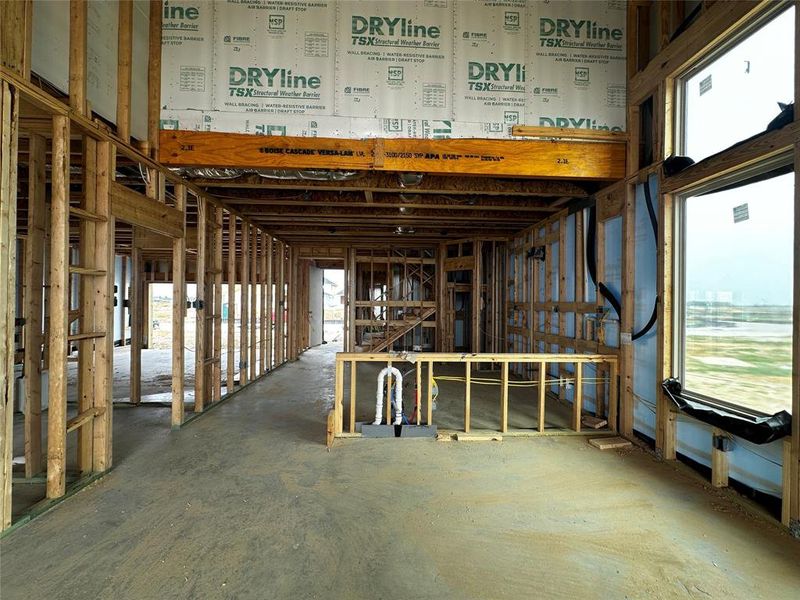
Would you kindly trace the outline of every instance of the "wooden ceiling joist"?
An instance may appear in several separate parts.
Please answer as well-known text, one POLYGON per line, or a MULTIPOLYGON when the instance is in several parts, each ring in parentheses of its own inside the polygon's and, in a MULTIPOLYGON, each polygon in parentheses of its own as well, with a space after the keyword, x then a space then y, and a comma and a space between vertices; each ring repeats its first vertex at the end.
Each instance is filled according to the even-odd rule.
MULTIPOLYGON (((330 191, 338 192, 353 190, 376 193, 432 194, 493 196, 520 197, 556 197, 560 196, 587 197, 586 183, 561 180, 512 179, 493 177, 453 177, 444 175, 424 174, 419 184, 412 186, 402 186, 397 173, 362 171, 352 178, 337 180, 285 179, 270 178, 251 173, 232 179, 190 178, 195 185, 208 189, 217 188, 226 188, 239 190, 243 188, 330 191)), ((214 189, 214 193, 225 193, 214 189)))

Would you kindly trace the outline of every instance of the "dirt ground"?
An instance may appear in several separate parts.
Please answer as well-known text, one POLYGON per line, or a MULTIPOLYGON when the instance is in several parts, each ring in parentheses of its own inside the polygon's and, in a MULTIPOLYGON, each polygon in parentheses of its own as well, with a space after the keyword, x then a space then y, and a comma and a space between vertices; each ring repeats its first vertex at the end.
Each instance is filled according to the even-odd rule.
POLYGON ((332 345, 314 349, 175 433, 169 433, 168 407, 128 408, 127 434, 115 436, 115 469, 93 485, 0 540, 2 567, 0 594, 6 600, 21 598, 322 598, 416 599, 473 598, 744 598, 796 599, 800 585, 800 544, 771 523, 750 514, 679 467, 661 463, 641 449, 601 452, 589 446, 584 437, 546 437, 487 442, 436 442, 429 440, 338 440, 330 453, 324 446, 324 418, 332 403, 332 345))

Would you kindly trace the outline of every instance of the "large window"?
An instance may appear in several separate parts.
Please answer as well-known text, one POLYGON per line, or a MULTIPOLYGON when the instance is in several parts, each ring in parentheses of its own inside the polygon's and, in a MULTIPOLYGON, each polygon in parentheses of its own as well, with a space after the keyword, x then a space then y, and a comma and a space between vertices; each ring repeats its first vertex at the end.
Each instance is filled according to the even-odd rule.
POLYGON ((791 410, 794 172, 751 183, 754 172, 741 175, 739 181, 721 181, 680 199, 678 204, 680 229, 678 248, 679 264, 676 275, 678 322, 676 329, 676 356, 684 389, 711 399, 769 414, 782 410, 791 410))
POLYGON ((690 157, 697 162, 765 129, 767 125, 779 112, 778 102, 791 103, 794 97, 794 62, 795 58, 794 5, 781 11, 782 5, 776 3, 777 13, 768 14, 754 29, 744 32, 736 43, 697 66, 680 78, 677 90, 682 108, 679 132, 679 153, 690 157))

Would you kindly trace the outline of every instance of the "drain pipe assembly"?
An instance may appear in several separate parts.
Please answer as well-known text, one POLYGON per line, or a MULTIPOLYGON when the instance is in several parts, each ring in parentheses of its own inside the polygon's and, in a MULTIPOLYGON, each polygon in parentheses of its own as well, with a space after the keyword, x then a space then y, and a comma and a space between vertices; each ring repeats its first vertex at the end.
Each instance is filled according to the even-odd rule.
POLYGON ((393 425, 401 425, 403 413, 402 410, 402 387, 403 377, 401 372, 396 367, 386 367, 379 372, 377 380, 376 405, 376 416, 373 425, 381 425, 382 419, 385 381, 387 374, 391 372, 395 382, 395 391, 394 396, 395 408, 393 425))

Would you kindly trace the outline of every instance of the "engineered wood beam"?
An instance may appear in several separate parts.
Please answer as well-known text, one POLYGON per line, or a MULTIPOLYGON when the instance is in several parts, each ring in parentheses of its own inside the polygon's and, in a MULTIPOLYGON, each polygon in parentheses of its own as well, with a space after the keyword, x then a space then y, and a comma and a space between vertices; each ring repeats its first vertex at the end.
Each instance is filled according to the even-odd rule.
POLYGON ((243 168, 301 168, 405 171, 430 173, 530 177, 555 177, 594 180, 617 180, 625 175, 625 148, 623 144, 604 142, 567 142, 547 140, 532 140, 528 141, 456 139, 445 140, 403 139, 382 139, 384 161, 379 166, 375 161, 376 140, 344 140, 336 138, 311 138, 256 136, 241 134, 166 130, 161 132, 161 162, 169 166, 209 166, 243 168))

